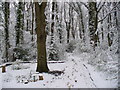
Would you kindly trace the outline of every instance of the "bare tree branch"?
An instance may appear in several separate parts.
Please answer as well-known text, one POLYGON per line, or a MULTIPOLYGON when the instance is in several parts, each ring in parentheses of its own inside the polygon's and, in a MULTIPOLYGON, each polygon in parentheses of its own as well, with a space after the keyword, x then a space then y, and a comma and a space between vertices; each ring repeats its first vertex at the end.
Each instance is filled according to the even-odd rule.
POLYGON ((72 3, 71 5, 69 2, 65 2, 76 11, 77 14, 79 14, 78 10, 76 9, 75 5, 72 3), (72 5, 73 4, 73 5, 72 5), (73 6, 74 5, 74 6, 73 6))
POLYGON ((119 5, 119 3, 116 4, 110 11, 108 14, 106 14, 106 16, 104 17, 102 19, 98 21, 98 23, 104 20, 104 19, 106 19, 107 16, 109 16, 112 13, 116 12, 116 10, 114 10, 117 7, 117 5, 119 5), (114 11, 113 10, 114 10, 114 11))
POLYGON ((97 6, 98 8, 100 5, 102 0, 101 0, 97 6))
POLYGON ((105 4, 105 1, 101 6, 101 8, 99 5, 97 12, 99 12, 105 4))
POLYGON ((110 14, 115 12, 117 11, 112 11, 114 12, 108 12, 110 13, 106 14, 106 16, 102 18, 102 19, 98 21, 98 23, 103 21, 103 20, 107 18, 107 16, 110 16, 110 14))
POLYGON ((82 4, 89 10, 89 7, 83 2, 79 2, 82 4))

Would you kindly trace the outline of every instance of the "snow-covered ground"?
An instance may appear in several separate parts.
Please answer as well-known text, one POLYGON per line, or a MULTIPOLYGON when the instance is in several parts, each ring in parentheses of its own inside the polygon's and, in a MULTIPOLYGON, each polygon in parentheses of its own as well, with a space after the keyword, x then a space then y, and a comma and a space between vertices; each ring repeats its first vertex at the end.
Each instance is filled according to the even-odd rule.
MULTIPOLYGON (((28 82, 26 85, 25 82, 27 80, 33 80, 33 74, 37 80, 37 77, 38 79, 36 72, 35 73, 36 67, 36 63, 28 63, 17 65, 22 69, 16 70, 15 71, 15 67, 17 67, 15 64, 7 67, 6 69, 7 71, 6 73, 2 73, 2 83, 2 88, 117 88, 117 81, 115 80, 110 80, 106 79, 106 75, 101 72, 98 72, 95 68, 88 64, 87 65, 87 60, 82 59, 85 58, 85 54, 82 54, 78 56, 77 55, 69 54, 68 53, 67 61, 66 59, 65 63, 50 63, 48 64, 49 68, 51 71, 54 70, 64 71, 64 74, 59 75, 57 76, 50 74, 46 73, 42 73, 44 80, 39 80, 35 82, 28 82)), ((1 76, 0 79, 1 81, 1 76)))

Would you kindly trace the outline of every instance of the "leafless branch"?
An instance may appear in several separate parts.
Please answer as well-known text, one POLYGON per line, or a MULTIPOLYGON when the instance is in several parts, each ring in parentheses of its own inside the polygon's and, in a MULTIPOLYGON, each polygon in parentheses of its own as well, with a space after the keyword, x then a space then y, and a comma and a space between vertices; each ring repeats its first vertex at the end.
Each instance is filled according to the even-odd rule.
POLYGON ((105 2, 102 2, 104 3, 100 6, 98 6, 98 8, 97 12, 99 12, 105 4, 105 2))
POLYGON ((102 19, 98 21, 98 23, 101 22, 109 16, 110 16, 110 14, 115 12, 117 11, 111 11, 113 12, 108 12, 110 13, 106 14, 106 16, 102 18, 102 19))
POLYGON ((108 14, 106 14, 106 16, 102 18, 104 18, 98 21, 99 22, 103 21, 104 19, 106 19, 107 16, 109 16, 112 13, 116 12, 116 10, 114 10, 117 7, 117 5, 119 5, 118 3, 112 8, 108 14), (114 10, 114 11, 113 10, 114 10))
POLYGON ((79 2, 82 4, 89 10, 89 7, 83 2, 79 2))
POLYGON ((70 4, 69 2, 65 2, 76 11, 77 14, 79 14, 78 10, 76 9, 74 4, 72 5, 72 4, 70 4), (74 5, 74 6, 73 5, 74 5))
POLYGON ((101 0, 97 6, 98 8, 100 5, 102 0, 101 0))

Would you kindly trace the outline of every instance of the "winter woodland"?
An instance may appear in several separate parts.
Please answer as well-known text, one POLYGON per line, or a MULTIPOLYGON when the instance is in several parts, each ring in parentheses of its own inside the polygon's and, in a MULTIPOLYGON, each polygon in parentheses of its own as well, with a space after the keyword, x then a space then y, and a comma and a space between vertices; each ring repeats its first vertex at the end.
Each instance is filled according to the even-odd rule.
POLYGON ((16 0, 7 2, 6 0, 2 0, 0 3, 0 87, 3 88, 116 88, 120 87, 118 80, 119 79, 118 75, 119 69, 118 70, 119 62, 118 64, 119 48, 118 43, 119 35, 118 31, 120 27, 120 0, 113 1, 115 2, 110 1, 100 0, 90 0, 92 1, 86 0, 53 0, 20 0, 22 1, 16 0))

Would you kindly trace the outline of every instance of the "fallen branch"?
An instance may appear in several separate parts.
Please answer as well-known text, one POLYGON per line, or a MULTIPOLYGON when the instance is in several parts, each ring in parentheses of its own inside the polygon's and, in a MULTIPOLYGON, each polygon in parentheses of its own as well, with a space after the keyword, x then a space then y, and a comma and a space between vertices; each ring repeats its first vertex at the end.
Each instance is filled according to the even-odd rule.
MULTIPOLYGON (((2 66, 9 66, 14 64, 16 62, 12 62, 8 63, 5 63, 1 65, 0 64, 0 68, 2 68, 2 66)), ((53 63, 66 63, 63 61, 47 61, 48 64, 53 63)), ((20 63, 38 63, 35 61, 19 61, 21 62, 17 62, 20 63)))
POLYGON ((66 63, 63 61, 49 61, 46 63, 66 63))

